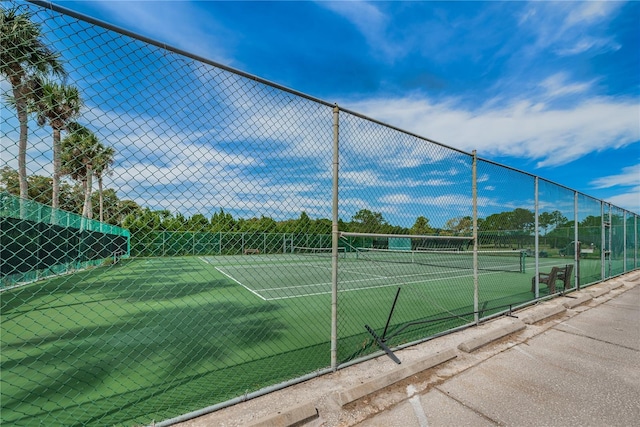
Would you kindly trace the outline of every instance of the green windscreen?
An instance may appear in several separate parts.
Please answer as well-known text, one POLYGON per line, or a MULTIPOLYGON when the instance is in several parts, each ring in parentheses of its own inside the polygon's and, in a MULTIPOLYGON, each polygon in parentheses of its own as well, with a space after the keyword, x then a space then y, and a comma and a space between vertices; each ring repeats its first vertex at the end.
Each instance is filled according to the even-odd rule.
POLYGON ((0 196, 0 262, 1 287, 5 288, 41 279, 53 275, 97 265, 123 257, 128 257, 130 252, 130 234, 128 230, 116 226, 85 218, 79 215, 57 209, 29 200, 23 200, 4 191, 0 196))

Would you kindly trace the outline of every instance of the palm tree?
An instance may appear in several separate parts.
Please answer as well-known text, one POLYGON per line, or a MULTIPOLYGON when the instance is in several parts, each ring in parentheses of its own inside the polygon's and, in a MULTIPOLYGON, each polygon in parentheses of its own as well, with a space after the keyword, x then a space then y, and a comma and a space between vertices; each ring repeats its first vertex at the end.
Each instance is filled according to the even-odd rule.
POLYGON ((18 169, 21 199, 28 199, 28 190, 26 166, 26 156, 28 125, 28 103, 37 96, 39 89, 38 80, 34 77, 49 74, 61 76, 65 75, 59 55, 50 50, 42 41, 40 27, 31 21, 32 14, 27 12, 20 13, 18 6, 8 9, 3 9, 0 13, 0 72, 10 83, 12 87, 13 100, 16 110, 19 123, 19 138, 18 169))
POLYGON ((60 183, 61 171, 61 131, 65 130, 70 121, 78 117, 80 113, 80 109, 82 105, 78 88, 49 81, 45 81, 42 86, 41 96, 33 102, 33 108, 38 116, 38 125, 43 126, 47 121, 53 130, 53 165, 52 196, 51 206, 56 210, 59 206, 60 183))
POLYGON ((70 134, 62 140, 61 149, 61 169, 62 173, 70 175, 74 180, 81 182, 84 193, 84 199, 82 215, 88 218, 92 218, 91 196, 93 171, 98 153, 104 148, 94 133, 85 127, 77 123, 73 122, 66 126, 70 134))
POLYGON ((104 222, 103 207, 103 176, 110 174, 110 167, 113 165, 114 161, 115 150, 111 147, 105 147, 100 144, 100 149, 95 159, 93 171, 98 180, 99 208, 99 218, 100 222, 104 222))

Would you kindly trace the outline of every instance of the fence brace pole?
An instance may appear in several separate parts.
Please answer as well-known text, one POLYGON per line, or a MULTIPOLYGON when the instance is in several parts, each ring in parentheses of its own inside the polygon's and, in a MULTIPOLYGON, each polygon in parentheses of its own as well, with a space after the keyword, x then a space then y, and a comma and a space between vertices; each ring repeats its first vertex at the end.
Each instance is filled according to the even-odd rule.
POLYGON ((338 191, 339 165, 339 108, 337 104, 333 107, 333 180, 332 203, 332 292, 331 315, 331 367, 335 372, 337 369, 337 328, 338 280, 338 246, 339 240, 338 191))
POLYGON ((472 155, 472 204, 473 226, 473 240, 474 244, 473 251, 473 273, 474 295, 474 320, 476 325, 479 324, 479 295, 478 272, 478 228, 477 205, 477 154, 476 150, 473 150, 472 155))

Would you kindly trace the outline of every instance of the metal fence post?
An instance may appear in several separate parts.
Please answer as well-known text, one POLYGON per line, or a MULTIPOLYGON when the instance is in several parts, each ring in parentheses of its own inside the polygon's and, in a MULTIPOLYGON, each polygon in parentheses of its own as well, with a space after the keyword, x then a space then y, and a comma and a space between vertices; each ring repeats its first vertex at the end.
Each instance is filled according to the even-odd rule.
POLYGON ((534 179, 534 211, 535 230, 534 240, 535 280, 534 298, 539 298, 539 233, 539 177, 536 176, 534 179))
POLYGON ((580 289, 579 279, 580 281, 580 256, 581 246, 579 240, 579 234, 578 199, 578 195, 577 191, 574 191, 574 281, 577 289, 580 289))
POLYGON ((479 322, 479 295, 478 272, 478 229, 477 206, 477 154, 476 150, 473 150, 472 155, 472 199, 473 243, 474 246, 473 251, 473 273, 474 295, 474 320, 477 325, 479 322))
POLYGON ((333 177, 332 206, 332 292, 331 315, 331 368, 335 371, 337 368, 337 308, 338 300, 338 250, 339 236, 338 209, 339 205, 338 200, 339 158, 339 108, 336 103, 333 109, 333 177))
POLYGON ((601 281, 606 277, 605 272, 605 266, 606 254, 607 246, 605 241, 606 235, 605 231, 606 227, 606 223, 604 215, 604 202, 600 200, 601 228, 601 257, 600 255, 601 261, 601 281))
POLYGON ((628 271, 627 270, 627 212, 626 209, 623 213, 623 273, 628 271))

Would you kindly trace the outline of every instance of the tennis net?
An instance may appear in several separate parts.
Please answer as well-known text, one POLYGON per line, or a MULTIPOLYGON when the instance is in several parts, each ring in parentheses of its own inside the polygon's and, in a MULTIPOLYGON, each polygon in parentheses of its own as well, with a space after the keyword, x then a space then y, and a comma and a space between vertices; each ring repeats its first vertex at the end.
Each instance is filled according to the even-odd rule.
MULTIPOLYGON (((473 251, 416 250, 411 251, 369 248, 357 248, 356 253, 357 259, 369 261, 409 264, 417 264, 442 267, 473 270, 473 251)), ((478 251, 478 270, 494 271, 525 272, 525 262, 526 252, 518 250, 508 251, 478 251)))

